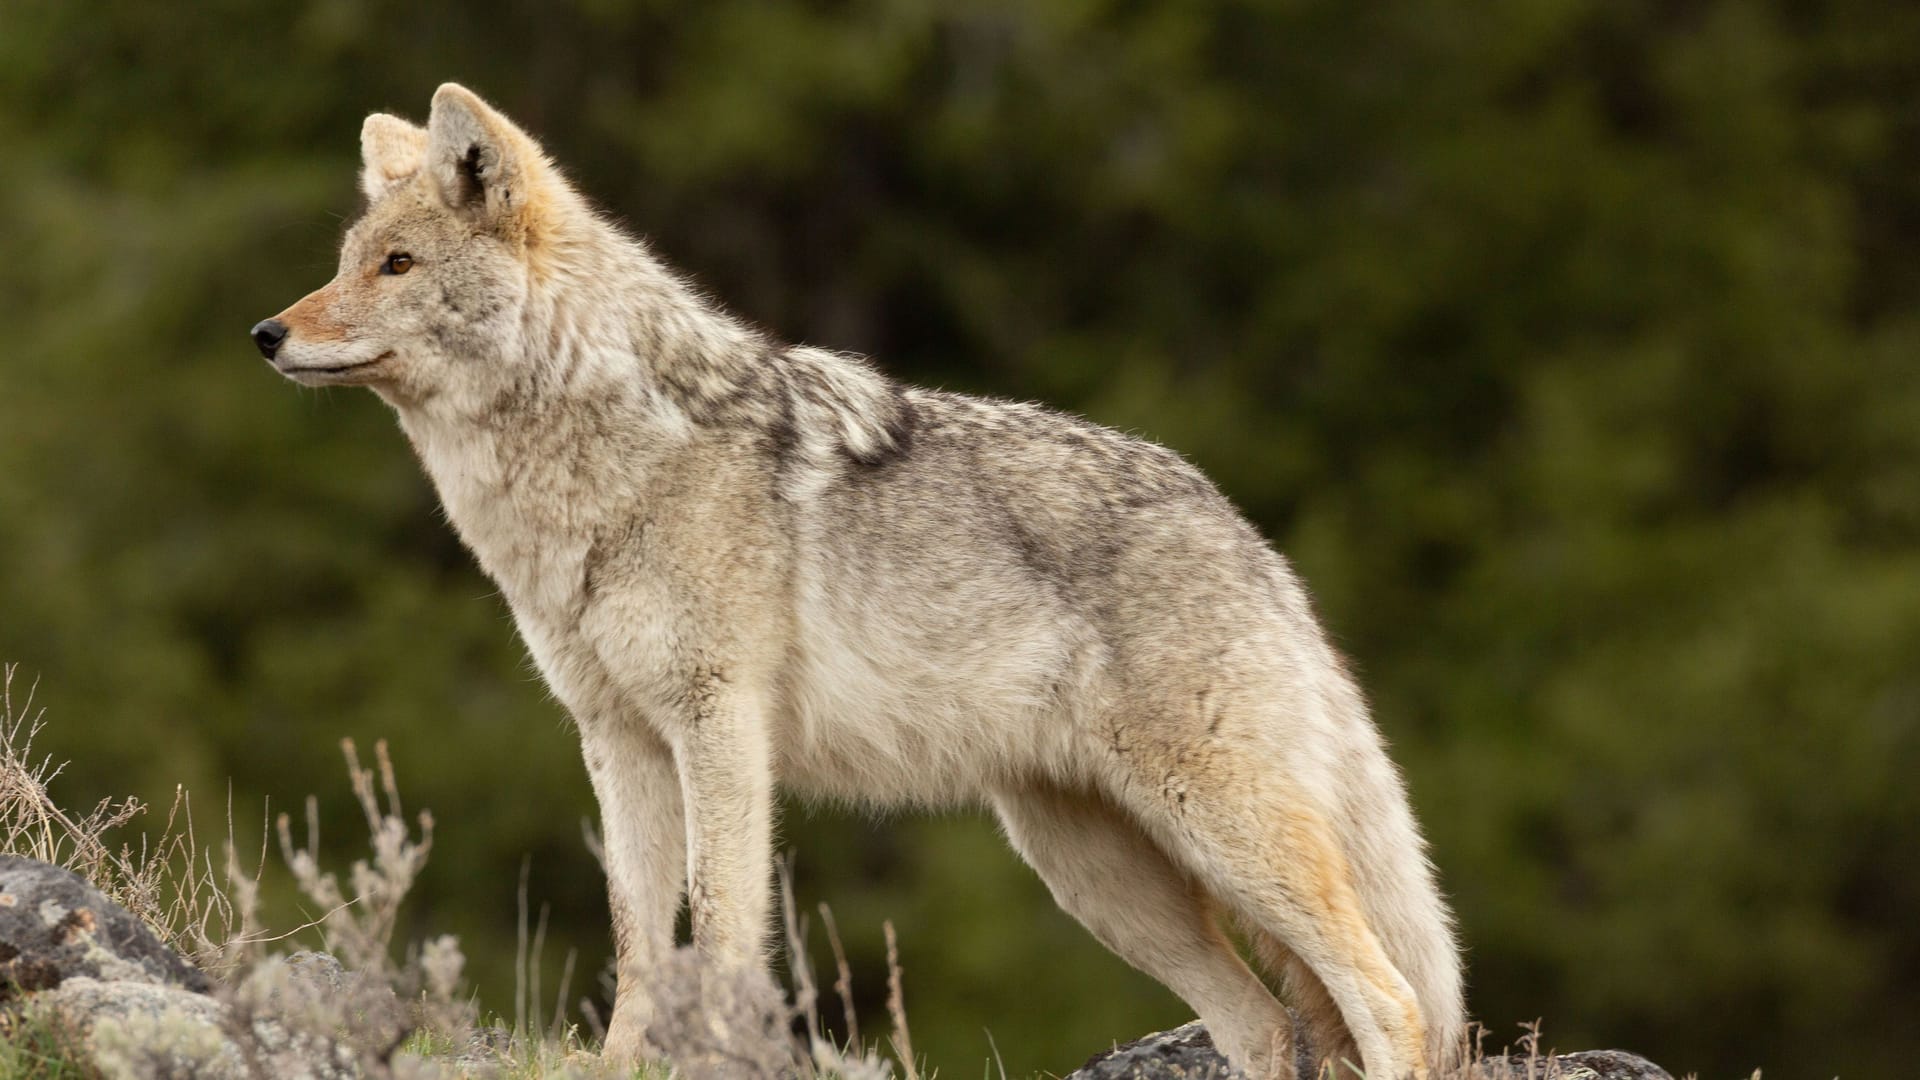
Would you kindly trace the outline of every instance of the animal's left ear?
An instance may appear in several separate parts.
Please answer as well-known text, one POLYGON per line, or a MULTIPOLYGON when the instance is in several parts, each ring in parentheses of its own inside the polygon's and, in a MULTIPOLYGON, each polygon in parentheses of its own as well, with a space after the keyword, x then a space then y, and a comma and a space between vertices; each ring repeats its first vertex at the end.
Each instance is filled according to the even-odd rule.
POLYGON ((370 201, 377 202, 392 188, 417 174, 424 163, 428 139, 426 129, 389 114, 375 113, 366 117, 361 134, 363 165, 360 180, 361 189, 370 201))
POLYGON ((541 188, 550 181, 550 168, 534 140, 474 94, 456 83, 440 85, 434 96, 427 131, 426 165, 443 200, 450 208, 508 232, 523 219, 541 188))

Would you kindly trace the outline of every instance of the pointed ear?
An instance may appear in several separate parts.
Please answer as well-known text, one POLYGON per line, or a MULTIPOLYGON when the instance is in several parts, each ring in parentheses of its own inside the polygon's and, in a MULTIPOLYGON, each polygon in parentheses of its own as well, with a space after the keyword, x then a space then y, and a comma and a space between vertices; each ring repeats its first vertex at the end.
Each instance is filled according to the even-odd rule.
POLYGON ((369 200, 377 202, 393 187, 417 174, 424 164, 428 139, 427 130, 390 114, 376 113, 366 117, 361 134, 363 167, 360 178, 361 189, 369 200))
POLYGON ((435 92, 428 124, 427 167, 442 198, 450 208, 483 220, 499 229, 508 230, 527 212, 549 181, 550 168, 536 143, 509 120, 462 86, 447 82, 435 92))

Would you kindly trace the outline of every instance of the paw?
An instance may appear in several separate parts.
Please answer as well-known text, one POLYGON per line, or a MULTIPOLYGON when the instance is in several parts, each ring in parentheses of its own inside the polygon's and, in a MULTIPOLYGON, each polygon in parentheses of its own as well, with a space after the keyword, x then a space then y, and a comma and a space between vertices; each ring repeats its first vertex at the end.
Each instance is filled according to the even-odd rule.
POLYGON ((617 1013, 609 1027, 599 1055, 604 1063, 630 1068, 665 1058, 664 1053, 647 1038, 644 1024, 637 1021, 627 1021, 617 1013))
POLYGON ((1295 1046, 1288 1029, 1277 1027, 1264 1032, 1223 1032, 1224 1038, 1216 1038, 1216 1047, 1228 1061, 1231 1067, 1249 1080, 1318 1080, 1309 1074, 1296 1071, 1295 1046))

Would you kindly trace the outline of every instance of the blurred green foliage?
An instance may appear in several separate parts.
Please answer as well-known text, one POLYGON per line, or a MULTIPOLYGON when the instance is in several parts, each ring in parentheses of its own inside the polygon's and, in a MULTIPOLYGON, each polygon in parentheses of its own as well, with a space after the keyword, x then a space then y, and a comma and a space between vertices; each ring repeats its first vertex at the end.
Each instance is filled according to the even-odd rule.
MULTIPOLYGON (((1894 1076, 1920 1049, 1920 240, 1920 7, 1867 0, 1495 0, 1470 6, 1429 0, 923 0, 238 3, 10 0, 0 40, 0 654, 39 674, 72 799, 129 789, 164 803, 178 781, 198 792, 204 832, 230 797, 242 839, 258 839, 260 802, 320 793, 335 852, 359 843, 334 743, 389 737, 409 802, 436 810, 440 839, 415 912, 421 927, 461 932, 490 1005, 510 1003, 515 880, 525 856, 559 942, 593 970, 608 949, 601 886, 578 832, 593 807, 573 739, 527 666, 501 603, 455 543, 388 412, 370 395, 298 392, 257 361, 245 330, 330 277, 340 220, 353 212, 359 118, 381 108, 420 118, 438 81, 464 80, 539 134, 584 188, 737 310, 792 338, 871 353, 901 378, 1047 401, 1170 443, 1205 467, 1298 564, 1378 704, 1462 919, 1476 1013, 1500 1035, 1539 1015, 1559 1046, 1626 1045, 1703 1075, 1894 1076)), ((899 926, 916 1044, 949 1075, 968 1076, 998 1047, 1011 1074, 1070 1069, 1085 1054, 1183 1016, 1179 1003, 1093 946, 978 817, 889 821, 793 808, 803 905, 832 901, 868 1008, 884 994, 880 919, 899 926)))

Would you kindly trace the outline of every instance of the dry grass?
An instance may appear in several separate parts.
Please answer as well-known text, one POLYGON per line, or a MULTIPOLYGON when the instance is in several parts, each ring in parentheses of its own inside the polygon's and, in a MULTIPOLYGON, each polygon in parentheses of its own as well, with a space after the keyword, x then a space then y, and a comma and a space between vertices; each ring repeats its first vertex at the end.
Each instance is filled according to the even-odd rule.
MULTIPOLYGON (((49 790, 66 766, 32 749, 46 717, 11 665, 0 672, 0 850, 73 869, 155 929, 164 941, 212 975, 233 1019, 226 1032, 260 1075, 272 1075, 272 1047, 261 1045, 260 1024, 375 1077, 605 1078, 811 1077, 887 1080, 895 1069, 875 1048, 831 1041, 819 1020, 805 921, 796 917, 783 879, 791 993, 762 977, 719 978, 705 970, 689 947, 672 957, 655 984, 659 1017, 648 1033, 673 1062, 624 1071, 604 1064, 592 1051, 604 1032, 590 998, 570 1002, 573 956, 550 1003, 539 982, 548 911, 530 921, 525 874, 519 884, 520 918, 514 1016, 481 1018, 461 976, 466 960, 453 936, 396 944, 402 904, 428 863, 435 828, 430 812, 407 817, 387 746, 377 743, 369 766, 350 739, 341 743, 351 789, 367 823, 370 850, 342 875, 322 865, 317 799, 309 796, 300 837, 289 814, 278 815, 271 830, 292 883, 320 914, 306 924, 275 932, 261 925, 259 899, 269 851, 243 861, 235 844, 231 806, 218 854, 196 834, 189 794, 179 790, 155 837, 136 830, 150 809, 134 797, 107 799, 82 814, 64 809, 49 790), (277 947, 306 932, 317 933, 339 969, 277 947)), ((0 1045, 0 1078, 94 1076, 54 1033, 29 1025, 0 1045)), ((904 1062, 912 1061, 897 966, 889 982, 893 1045, 904 1062)), ((839 970, 835 988, 851 1011, 850 975, 831 916, 823 909, 839 970)), ((888 925, 889 960, 897 961, 897 946, 888 925)), ((920 1080, 917 1064, 905 1065, 908 1080, 920 1080)))
POLYGON ((158 931, 167 942, 208 970, 221 970, 230 950, 246 950, 256 930, 247 923, 246 908, 257 882, 237 877, 232 847, 223 848, 223 868, 215 870, 211 852, 201 848, 193 826, 190 798, 183 788, 177 792, 157 841, 142 834, 137 842, 110 843, 109 837, 148 813, 148 806, 134 797, 107 798, 85 812, 66 811, 48 792, 67 764, 34 754, 34 742, 45 726, 45 710, 34 707, 35 683, 20 687, 16 665, 0 667, 0 838, 1 850, 73 869, 158 931))

